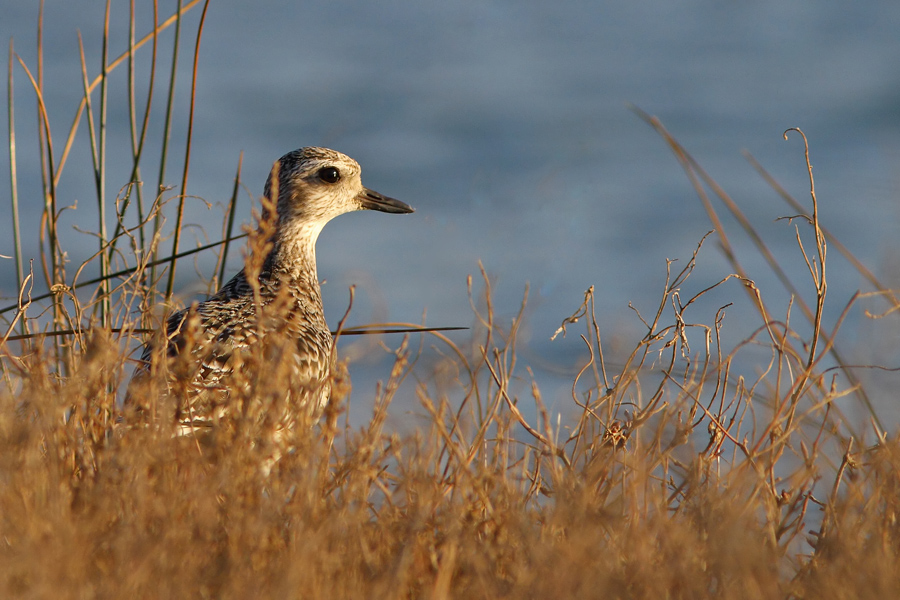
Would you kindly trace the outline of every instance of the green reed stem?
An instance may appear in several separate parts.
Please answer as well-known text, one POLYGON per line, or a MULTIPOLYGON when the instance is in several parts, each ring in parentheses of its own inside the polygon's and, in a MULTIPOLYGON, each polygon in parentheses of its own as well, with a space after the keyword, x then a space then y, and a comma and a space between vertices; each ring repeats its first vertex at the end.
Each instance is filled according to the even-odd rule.
MULTIPOLYGON (((118 217, 116 226, 109 250, 110 260, 115 250, 115 246, 123 227, 124 218, 133 192, 137 197, 138 223, 144 223, 143 191, 140 167, 140 162, 147 133, 155 79, 155 72, 157 53, 157 37, 156 32, 158 24, 158 1, 154 0, 154 30, 147 100, 139 134, 137 125, 135 91, 135 75, 134 52, 136 48, 134 39, 135 29, 134 0, 131 0, 129 18, 128 84, 128 95, 129 117, 132 157, 133 166, 129 181, 132 185, 128 189, 122 203, 122 207, 118 212, 118 217)), ((143 226, 138 231, 140 249, 146 249, 146 236, 143 226)))
POLYGON ((221 285, 224 281, 225 270, 230 243, 230 239, 233 231, 237 200, 240 187, 243 153, 241 151, 239 158, 232 195, 230 199, 229 204, 227 223, 224 235, 225 243, 218 259, 218 285, 221 285))
MULTIPOLYGON (((176 12, 177 16, 175 24, 172 59, 164 125, 160 161, 159 174, 156 193, 161 193, 164 188, 166 164, 171 131, 171 118, 173 109, 179 51, 179 45, 182 17, 182 0, 178 0, 176 12)), ((162 215, 158 213, 154 219, 153 237, 158 236, 162 223, 162 215)), ((156 281, 156 270, 152 267, 150 281, 156 281)))
MULTIPOLYGON (((109 255, 104 251, 107 246, 106 207, 106 195, 105 182, 107 116, 108 96, 108 56, 110 5, 111 1, 107 0, 104 21, 104 28, 102 44, 101 69, 99 141, 99 161, 98 220, 100 240, 100 277, 107 277, 109 270, 109 255)), ((106 327, 111 309, 110 291, 107 278, 101 285, 100 317, 102 326, 106 327)))
POLYGON ((183 215, 189 171, 193 123, 195 110, 196 88, 199 53, 205 19, 210 1, 206 0, 201 15, 196 38, 192 74, 192 80, 184 162, 182 178, 182 185, 179 200, 173 239, 172 258, 170 266, 165 296, 166 300, 170 299, 173 290, 176 271, 176 256, 178 252, 180 238, 183 221, 183 215))
MULTIPOLYGON (((77 110, 68 134, 67 140, 58 165, 56 169, 57 183, 61 175, 74 142, 82 114, 85 108, 83 99, 77 110)), ((134 50, 139 49, 149 41, 153 40, 160 33, 179 20, 181 16, 196 5, 201 0, 192 0, 174 14, 135 44, 134 50)), ((107 72, 111 72, 128 58, 127 51, 108 64, 107 72)), ((100 75, 91 82, 90 88, 92 92, 100 83, 100 75)))

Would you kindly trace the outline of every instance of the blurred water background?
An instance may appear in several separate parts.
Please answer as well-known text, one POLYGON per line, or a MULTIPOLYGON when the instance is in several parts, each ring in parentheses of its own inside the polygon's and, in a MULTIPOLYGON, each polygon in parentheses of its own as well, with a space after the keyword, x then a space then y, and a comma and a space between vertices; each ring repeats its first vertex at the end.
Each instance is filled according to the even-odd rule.
MULTIPOLYGON (((241 151, 246 191, 257 196, 274 159, 305 144, 333 147, 360 161, 366 186, 411 203, 418 211, 407 218, 360 212, 329 223, 317 244, 328 320, 334 325, 346 309, 349 284, 359 286, 351 322, 420 321, 426 311, 428 325, 474 325, 465 282, 481 260, 492 280, 498 318, 508 320, 518 311, 526 283, 531 285, 520 360, 532 365, 546 400, 560 410, 570 405, 568 386, 587 353, 577 336, 551 342, 550 336, 593 284, 603 334, 631 348, 644 332, 628 302, 645 313, 654 313, 663 289, 667 257, 685 263, 711 225, 688 180, 659 136, 627 109, 629 102, 658 117, 738 203, 809 299, 815 297, 790 224, 775 218, 793 214, 745 160, 740 151, 749 150, 795 197, 809 206, 807 175, 800 136, 782 140, 786 128, 801 127, 809 137, 822 222, 869 267, 897 288, 900 168, 900 4, 893 0, 723 4, 706 0, 617 2, 469 1, 441 2, 259 1, 214 0, 210 6, 200 50, 189 194, 205 199, 188 201, 186 222, 196 224, 181 248, 219 237, 221 217, 241 151)), ((104 4, 47 0, 44 10, 44 94, 59 149, 83 94, 76 31, 82 32, 91 77, 99 72, 104 4)), ((14 65, 19 189, 27 257, 37 257, 41 198, 34 95, 21 67, 14 65)), ((95 251, 96 240, 72 228, 97 229, 87 130, 83 123, 60 185, 61 204, 79 204, 60 219, 69 259, 78 264, 95 251)), ((839 338, 852 362, 898 365, 896 321, 867 321, 861 310, 885 308, 873 301, 853 308, 839 338)), ((130 165, 125 69, 111 76, 109 127, 109 194, 127 182, 130 165)), ((194 38, 200 10, 186 16, 167 181, 176 185, 181 174, 194 38)), ((34 69, 38 1, 3 0, 0 33, 34 69)), ((787 312, 788 296, 732 219, 725 219, 741 261, 780 318, 787 312)), ((734 343, 761 324, 736 283, 699 308, 695 318, 711 324, 716 308, 731 301, 724 334, 734 343)), ((869 288, 843 258, 831 251, 826 325, 831 328, 854 291, 869 288)), ((362 350, 357 338, 344 351, 353 357, 354 400, 365 404, 376 379, 387 377, 387 354, 362 350)), ((685 290, 689 296, 732 272, 711 237, 685 290)), ((161 128, 172 28, 163 33, 151 127, 161 128)), ((883 419, 896 424, 895 375, 862 372, 883 395, 877 398, 883 419)), ((111 57, 127 49, 128 3, 115 1, 112 8, 111 57)), ((180 266, 177 288, 186 300, 203 292, 189 259, 180 266)), ((9 299, 16 294, 12 262, 0 263, 0 293, 9 299)), ((152 28, 152 3, 137 1, 137 36, 152 28)), ((138 52, 138 98, 144 101, 150 51, 138 52)), ((10 219, 0 223, 0 254, 12 255, 10 219)), ((245 192, 238 207, 239 220, 249 221, 251 198, 245 192)), ((145 191, 155 187, 157 171, 144 168, 145 191)), ((145 153, 153 166, 160 143, 156 135, 145 153)), ((238 246, 230 253, 230 274, 242 265, 238 246)), ((210 274, 214 256, 199 258, 200 272, 210 274)), ((174 12, 174 1, 159 2, 161 17, 174 12)), ((4 166, 2 198, 9 198, 8 175, 4 166)))

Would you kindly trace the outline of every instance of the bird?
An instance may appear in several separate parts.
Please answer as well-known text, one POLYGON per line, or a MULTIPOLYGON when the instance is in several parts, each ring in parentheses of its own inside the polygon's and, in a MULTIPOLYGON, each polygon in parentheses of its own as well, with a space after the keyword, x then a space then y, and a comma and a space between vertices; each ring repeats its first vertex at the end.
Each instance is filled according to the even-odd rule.
POLYGON ((301 414, 319 415, 329 399, 334 366, 333 337, 325 319, 316 263, 315 242, 326 223, 339 215, 358 210, 372 210, 402 215, 415 212, 410 205, 367 188, 361 182, 361 168, 355 160, 337 151, 320 147, 304 147, 285 154, 275 164, 264 186, 263 209, 243 269, 206 300, 170 314, 165 323, 165 339, 158 336, 145 345, 124 401, 140 412, 147 412, 147 387, 155 358, 166 357, 169 371, 165 392, 174 398, 176 434, 185 435, 210 428, 242 404, 232 401, 239 386, 243 404, 256 393, 245 366, 257 360, 255 381, 265 394, 280 396, 256 408, 256 415, 269 420, 277 430, 292 428, 301 414))

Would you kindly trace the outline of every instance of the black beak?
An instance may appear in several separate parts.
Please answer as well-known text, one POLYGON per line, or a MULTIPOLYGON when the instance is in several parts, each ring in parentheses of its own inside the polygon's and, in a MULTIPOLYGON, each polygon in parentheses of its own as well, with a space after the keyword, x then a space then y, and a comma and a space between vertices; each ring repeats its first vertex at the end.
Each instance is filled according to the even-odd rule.
POLYGON ((388 197, 367 188, 364 188, 357 198, 362 208, 365 209, 375 210, 388 213, 405 214, 414 212, 414 209, 404 202, 388 197))

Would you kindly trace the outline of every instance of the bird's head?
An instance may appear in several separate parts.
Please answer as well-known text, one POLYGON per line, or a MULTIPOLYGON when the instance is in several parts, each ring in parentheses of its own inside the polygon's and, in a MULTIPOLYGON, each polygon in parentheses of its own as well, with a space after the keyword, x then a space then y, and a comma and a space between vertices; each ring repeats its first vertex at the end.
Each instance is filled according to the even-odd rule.
MULTIPOLYGON (((359 210, 368 209, 391 213, 410 213, 414 211, 409 205, 364 187, 361 181, 359 164, 350 157, 330 149, 317 147, 306 147, 291 152, 281 157, 272 173, 277 172, 277 207, 279 228, 312 227, 319 229, 328 221, 343 213, 359 210)), ((271 173, 265 187, 265 195, 271 198, 274 189, 271 173)))

